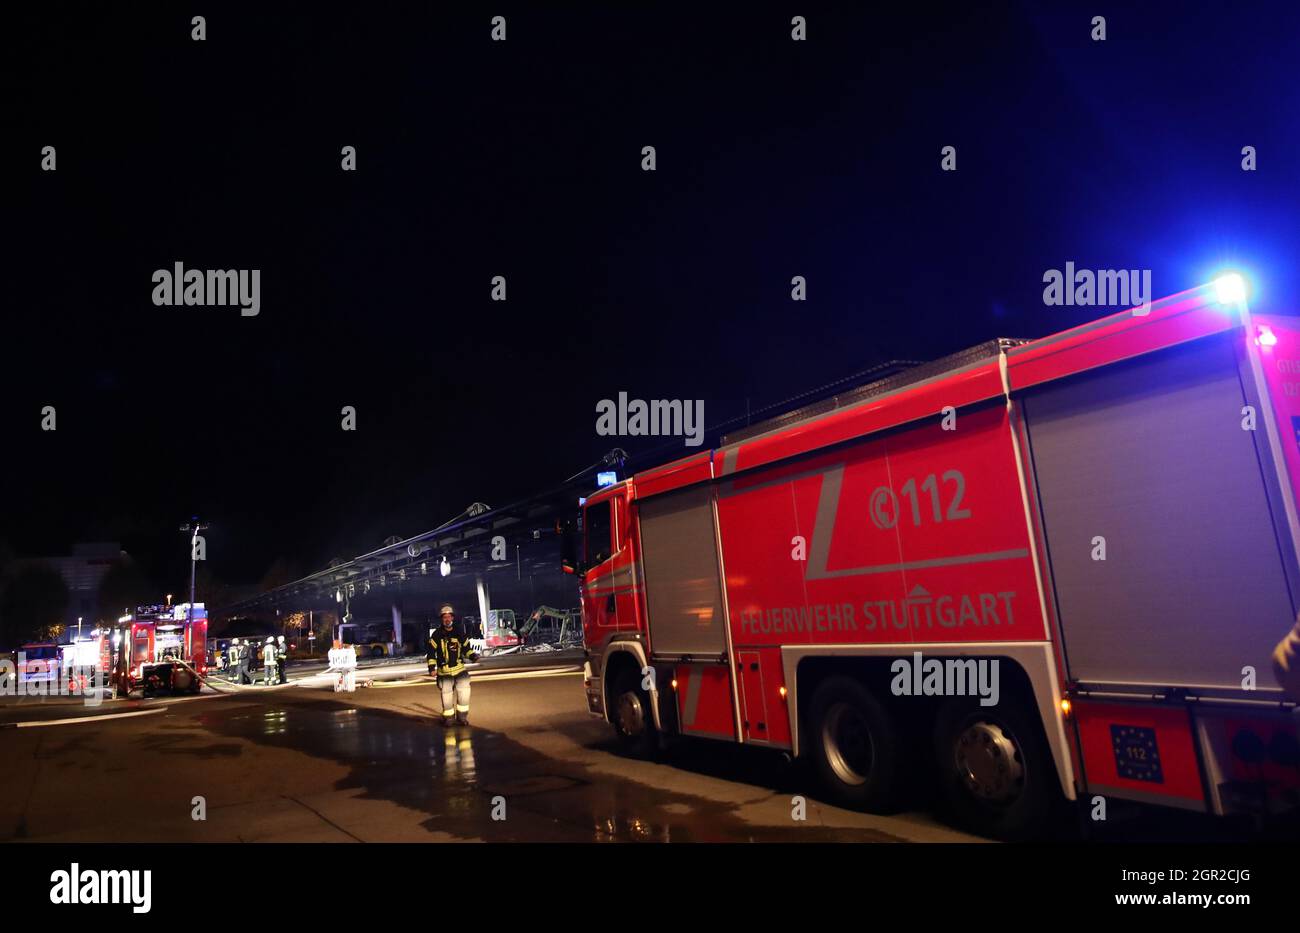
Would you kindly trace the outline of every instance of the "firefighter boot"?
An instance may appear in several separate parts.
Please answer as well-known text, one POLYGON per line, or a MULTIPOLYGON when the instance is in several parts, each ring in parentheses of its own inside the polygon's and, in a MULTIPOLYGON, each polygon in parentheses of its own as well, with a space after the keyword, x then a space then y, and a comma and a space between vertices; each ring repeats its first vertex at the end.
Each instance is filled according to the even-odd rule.
POLYGON ((456 721, 458 725, 468 725, 468 711, 458 711, 456 714, 456 721))

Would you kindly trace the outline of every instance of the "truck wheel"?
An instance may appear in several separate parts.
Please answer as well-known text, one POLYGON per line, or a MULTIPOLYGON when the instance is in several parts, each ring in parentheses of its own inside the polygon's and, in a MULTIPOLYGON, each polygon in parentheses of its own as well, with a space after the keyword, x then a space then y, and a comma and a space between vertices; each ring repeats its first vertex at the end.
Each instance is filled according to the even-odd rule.
POLYGON ((650 757, 658 744, 649 693, 642 689, 639 676, 635 670, 629 668, 616 679, 610 691, 610 719, 622 748, 627 753, 640 757, 650 757))
POLYGON ((936 750, 943 793, 959 824, 976 833, 1011 842, 1030 838, 1048 828, 1057 794, 1058 776, 1040 724, 1024 705, 1004 702, 996 707, 982 707, 972 700, 951 700, 943 705, 935 721, 936 750))
POLYGON ((814 695, 811 707, 809 741, 814 769, 821 784, 835 803, 851 808, 872 811, 888 810, 895 804, 899 790, 902 752, 894 724, 888 712, 859 681, 843 676, 833 676, 823 682, 814 695))

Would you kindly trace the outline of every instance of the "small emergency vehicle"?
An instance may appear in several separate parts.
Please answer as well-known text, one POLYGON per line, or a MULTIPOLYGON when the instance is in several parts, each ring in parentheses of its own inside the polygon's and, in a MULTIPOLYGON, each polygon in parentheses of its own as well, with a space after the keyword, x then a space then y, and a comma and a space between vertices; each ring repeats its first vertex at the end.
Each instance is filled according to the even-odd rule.
POLYGON ((60 646, 53 642, 26 643, 20 647, 18 655, 17 674, 19 683, 58 682, 60 670, 60 646))

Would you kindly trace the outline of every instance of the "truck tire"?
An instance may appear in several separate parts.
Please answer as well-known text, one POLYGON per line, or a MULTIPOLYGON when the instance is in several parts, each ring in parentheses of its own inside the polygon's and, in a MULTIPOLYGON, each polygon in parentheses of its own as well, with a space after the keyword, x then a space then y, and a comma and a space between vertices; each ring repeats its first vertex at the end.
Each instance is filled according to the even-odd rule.
POLYGON ((901 781, 903 752, 894 722, 886 709, 860 681, 844 676, 831 676, 817 688, 812 701, 808 733, 814 770, 820 783, 834 803, 850 808, 877 812, 890 810, 897 802, 901 781))
POLYGON ((658 737, 653 718, 649 693, 642 688, 640 677, 635 669, 629 668, 621 673, 611 685, 609 700, 610 721, 613 726, 621 748, 626 753, 643 758, 652 756, 658 744, 658 737))
POLYGON ((975 700, 953 698, 942 705, 935 721, 935 743, 940 781, 944 797, 957 823, 974 833, 1007 841, 1030 839, 1048 830, 1059 793, 1056 769, 1032 703, 1003 702, 994 707, 982 707, 975 700))

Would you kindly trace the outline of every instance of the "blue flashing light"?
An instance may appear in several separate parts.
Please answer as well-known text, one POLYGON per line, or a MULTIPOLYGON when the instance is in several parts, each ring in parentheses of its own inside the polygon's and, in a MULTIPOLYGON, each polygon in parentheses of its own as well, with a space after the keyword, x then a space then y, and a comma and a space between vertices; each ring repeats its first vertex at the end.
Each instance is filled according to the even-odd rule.
POLYGON ((617 482, 617 475, 615 471, 606 471, 597 473, 597 485, 602 488, 613 485, 617 482))
POLYGON ((1227 305, 1238 305, 1245 302, 1248 294, 1248 287, 1246 279, 1240 273, 1230 272, 1215 278, 1214 285, 1217 299, 1219 303, 1227 305))

